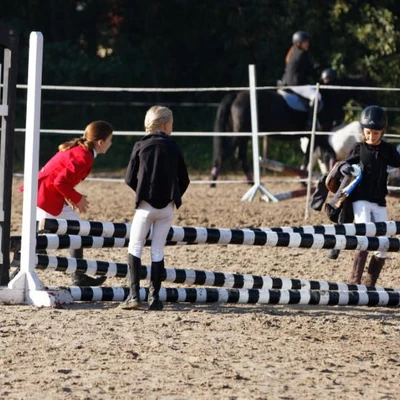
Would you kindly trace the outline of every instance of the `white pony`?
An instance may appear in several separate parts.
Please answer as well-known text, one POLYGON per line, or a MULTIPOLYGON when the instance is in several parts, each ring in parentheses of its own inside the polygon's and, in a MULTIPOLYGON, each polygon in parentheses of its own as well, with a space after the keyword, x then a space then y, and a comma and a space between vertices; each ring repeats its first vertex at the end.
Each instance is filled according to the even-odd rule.
MULTIPOLYGON (((350 123, 341 125, 333 129, 329 136, 328 140, 336 155, 336 160, 332 161, 343 161, 354 144, 363 140, 363 134, 360 122, 358 121, 354 121, 350 123)), ((326 163, 322 161, 322 155, 320 149, 316 148, 314 152, 314 166, 318 161, 318 165, 322 174, 323 174, 332 169, 333 165, 333 162, 329 163, 332 165, 326 165, 326 163)), ((390 168, 388 171, 389 184, 396 186, 398 186, 398 181, 400 177, 400 170, 397 168, 390 168), (397 182, 394 180, 397 179, 397 182)), ((304 153, 308 143, 308 138, 302 138, 301 141, 301 147, 304 153), (302 142, 305 139, 305 144, 302 142)), ((398 145, 397 150, 400 154, 400 145, 398 145)))
POLYGON ((333 132, 328 139, 329 143, 332 147, 335 152, 337 161, 340 161, 345 159, 349 151, 353 146, 356 142, 360 142, 363 138, 363 134, 362 130, 361 125, 358 121, 354 121, 346 125, 344 124, 334 128, 333 132))
MULTIPOLYGON (((329 135, 328 140, 336 155, 336 160, 332 160, 331 164, 335 161, 341 161, 345 159, 349 151, 355 143, 361 141, 363 137, 362 129, 359 121, 353 121, 353 122, 335 127, 329 135)), ((316 148, 314 151, 314 166, 317 161, 320 169, 323 174, 332 168, 333 165, 327 165, 321 159, 322 156, 320 148, 316 148)), ((309 139, 305 137, 300 139, 303 152, 306 151, 309 139)))

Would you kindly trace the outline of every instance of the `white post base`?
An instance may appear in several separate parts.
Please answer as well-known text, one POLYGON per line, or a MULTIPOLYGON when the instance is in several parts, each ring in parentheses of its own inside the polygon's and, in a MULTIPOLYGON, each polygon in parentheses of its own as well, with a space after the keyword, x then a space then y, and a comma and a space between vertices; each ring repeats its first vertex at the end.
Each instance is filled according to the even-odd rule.
POLYGON ((269 201, 278 202, 278 199, 271 193, 261 184, 254 184, 243 196, 241 200, 242 201, 253 201, 254 198, 258 190, 259 191, 260 191, 262 195, 261 198, 265 201, 269 201))
POLYGON ((64 289, 56 290, 29 290, 25 291, 24 289, 12 289, 5 287, 0 287, 0 304, 6 304, 10 305, 25 304, 33 305, 37 307, 48 307, 59 308, 63 305, 73 303, 73 299, 69 291, 64 289))
POLYGON ((27 290, 26 296, 25 303, 33 305, 37 307, 46 307, 61 308, 64 304, 73 304, 73 299, 69 291, 65 289, 50 290, 46 289, 40 290, 27 290))
POLYGON ((9 283, 7 288, 0 288, 0 304, 29 304, 38 307, 49 307, 58 308, 65 304, 69 304, 73 303, 73 299, 69 291, 65 289, 50 290, 43 286, 43 285, 35 273, 20 271, 10 283, 9 283))
POLYGON ((10 289, 7 287, 0 287, 0 304, 24 304, 25 302, 25 290, 23 289, 10 289))

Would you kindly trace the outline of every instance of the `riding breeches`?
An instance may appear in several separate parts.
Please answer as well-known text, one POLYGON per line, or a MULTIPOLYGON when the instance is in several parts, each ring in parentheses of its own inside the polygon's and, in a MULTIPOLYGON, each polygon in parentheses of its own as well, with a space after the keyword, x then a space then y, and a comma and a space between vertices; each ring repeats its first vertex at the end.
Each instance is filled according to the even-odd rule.
MULTIPOLYGON (((383 222, 388 220, 387 208, 384 206, 380 206, 376 203, 368 202, 370 201, 359 200, 352 203, 353 207, 354 219, 354 223, 380 222, 383 222)), ((376 257, 381 258, 387 258, 388 256, 387 252, 383 251, 378 251, 374 253, 376 257)))
POLYGON ((56 215, 56 216, 49 213, 38 207, 36 209, 36 220, 39 221, 46 218, 53 218, 71 220, 80 220, 80 218, 70 205, 66 204, 65 204, 60 214, 56 215))
POLYGON ((164 256, 164 248, 167 236, 173 220, 174 206, 174 202, 170 202, 166 207, 159 209, 153 207, 145 201, 141 201, 136 211, 132 221, 128 250, 130 254, 136 257, 141 258, 147 235, 151 227, 151 262, 157 262, 163 260, 164 256))

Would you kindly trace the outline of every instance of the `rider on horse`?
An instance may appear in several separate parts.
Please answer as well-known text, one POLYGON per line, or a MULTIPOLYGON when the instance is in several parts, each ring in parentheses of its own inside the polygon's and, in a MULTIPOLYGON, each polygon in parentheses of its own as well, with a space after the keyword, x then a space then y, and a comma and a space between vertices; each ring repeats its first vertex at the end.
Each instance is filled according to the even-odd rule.
POLYGON ((292 37, 292 45, 287 54, 285 59, 286 65, 284 74, 281 81, 279 83, 285 86, 304 86, 301 88, 291 88, 291 91, 297 94, 302 100, 309 112, 309 116, 307 124, 310 128, 312 119, 312 105, 315 98, 315 88, 306 85, 312 85, 317 81, 316 76, 316 72, 311 62, 309 55, 310 35, 304 31, 296 31, 292 37))
POLYGON ((308 50, 310 43, 310 38, 307 32, 301 31, 293 33, 292 40, 293 44, 289 50, 285 58, 286 66, 284 74, 282 78, 283 84, 289 86, 294 86, 310 84, 315 84, 315 71, 310 59, 308 50))

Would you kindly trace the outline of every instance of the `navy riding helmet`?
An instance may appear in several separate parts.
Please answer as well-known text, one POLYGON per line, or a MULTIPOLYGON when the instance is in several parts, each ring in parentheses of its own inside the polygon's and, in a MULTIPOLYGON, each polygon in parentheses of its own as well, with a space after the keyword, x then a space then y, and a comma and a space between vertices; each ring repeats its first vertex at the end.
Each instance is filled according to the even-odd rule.
POLYGON ((372 105, 365 108, 362 112, 360 118, 360 123, 363 129, 364 128, 375 130, 380 130, 384 129, 387 125, 388 121, 387 115, 384 109, 376 105, 372 105))
POLYGON ((323 70, 321 74, 321 80, 327 80, 331 81, 335 80, 337 75, 335 70, 331 68, 327 68, 323 70))
POLYGON ((305 41, 309 41, 310 39, 310 37, 308 33, 304 31, 298 31, 294 33, 292 37, 292 43, 294 44, 299 43, 305 41))

